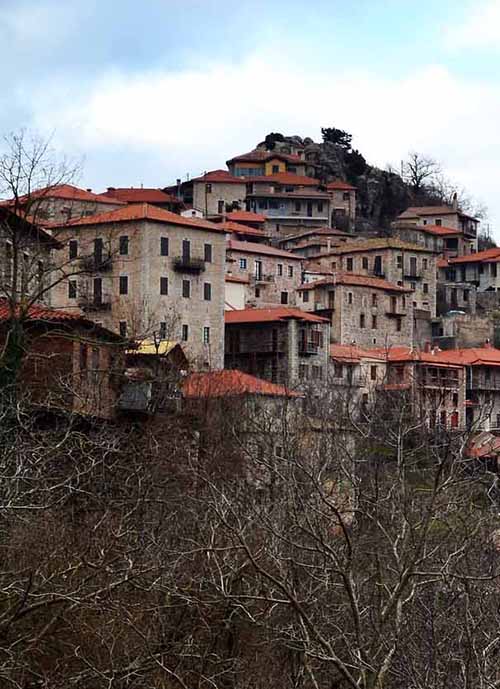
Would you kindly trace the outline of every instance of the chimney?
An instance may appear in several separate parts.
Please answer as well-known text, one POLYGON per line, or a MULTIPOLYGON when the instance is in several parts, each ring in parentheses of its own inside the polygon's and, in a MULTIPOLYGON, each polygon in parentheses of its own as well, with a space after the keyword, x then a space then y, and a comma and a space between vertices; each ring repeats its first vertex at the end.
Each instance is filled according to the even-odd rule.
POLYGON ((452 209, 456 211, 458 210, 458 203, 457 192, 454 192, 452 199, 452 209))
POLYGON ((87 188, 86 191, 90 193, 92 192, 92 188, 87 188))
POLYGON ((116 189, 113 187, 108 187, 107 190, 109 192, 114 192, 116 189))

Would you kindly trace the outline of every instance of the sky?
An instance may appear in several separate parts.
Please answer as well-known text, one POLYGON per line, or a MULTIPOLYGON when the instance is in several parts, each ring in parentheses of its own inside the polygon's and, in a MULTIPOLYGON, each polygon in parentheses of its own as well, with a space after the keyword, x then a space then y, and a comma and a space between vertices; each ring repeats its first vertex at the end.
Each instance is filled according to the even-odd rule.
POLYGON ((223 168, 227 159, 251 149, 271 131, 320 139, 321 127, 334 126, 351 132, 354 144, 372 165, 398 167, 410 150, 439 159, 447 175, 488 208, 491 231, 500 242, 500 196, 496 190, 500 157, 500 0, 338 0, 141 0, 0 0, 0 59, 3 87, 0 93, 0 136, 24 128, 51 138, 59 153, 84 160, 79 185, 101 192, 109 186, 164 186, 211 169, 223 168))

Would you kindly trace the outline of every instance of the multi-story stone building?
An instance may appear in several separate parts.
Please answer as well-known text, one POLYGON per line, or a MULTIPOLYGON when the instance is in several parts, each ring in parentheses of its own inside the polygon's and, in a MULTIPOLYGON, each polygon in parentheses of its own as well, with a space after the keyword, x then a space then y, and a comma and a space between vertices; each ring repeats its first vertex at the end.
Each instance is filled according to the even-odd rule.
POLYGON ((305 175, 306 169, 306 164, 302 154, 287 154, 277 151, 267 151, 264 149, 256 149, 252 151, 235 157, 227 161, 226 163, 231 174, 240 177, 248 177, 268 175, 273 175, 279 173, 291 173, 299 175, 305 175))
POLYGON ((355 344, 361 347, 377 346, 412 345, 414 335, 414 326, 412 296, 412 291, 383 279, 341 272, 335 272, 332 276, 300 285, 298 292, 298 304, 301 308, 329 318, 331 323, 331 342, 343 345, 355 344))
POLYGON ((219 368, 223 366, 224 310, 224 287, 226 235, 220 227, 205 220, 191 219, 145 204, 137 204, 107 213, 74 221, 60 230, 59 237, 64 240, 64 248, 57 254, 60 264, 78 266, 81 274, 61 282, 54 296, 54 303, 61 307, 84 312, 94 320, 126 337, 143 340, 155 333, 161 339, 180 341, 193 366, 219 368))
POLYGON ((196 212, 201 212, 204 217, 222 216, 233 210, 245 208, 246 185, 245 181, 236 177, 226 170, 214 170, 184 182, 172 187, 167 187, 165 191, 172 195, 176 194, 179 199, 188 207, 196 212))
POLYGON ((240 311, 226 311, 225 348, 225 367, 238 369, 276 383, 288 385, 293 387, 312 381, 320 381, 326 379, 329 353, 329 321, 317 315, 305 312, 295 308, 277 307, 268 309, 253 308, 240 311))
POLYGON ((421 245, 446 257, 453 257, 460 256, 471 253, 472 247, 471 242, 465 239, 461 231, 456 229, 441 226, 431 225, 420 225, 400 222, 392 224, 393 235, 404 241, 421 245))
POLYGON ((396 285, 412 290, 411 300, 414 308, 427 312, 433 317, 436 313, 436 254, 431 250, 423 246, 404 242, 393 238, 375 239, 363 241, 349 242, 332 250, 330 254, 318 255, 314 260, 325 269, 381 278, 396 285))
POLYGON ((244 242, 231 239, 227 243, 226 264, 226 269, 231 276, 248 279, 246 289, 245 306, 295 305, 297 287, 301 284, 301 257, 292 253, 254 242, 244 242))
POLYGON ((428 226, 433 226, 444 227, 456 230, 460 232, 462 236, 464 244, 469 245, 464 248, 464 253, 471 253, 477 249, 477 239, 479 223, 478 219, 460 211, 456 199, 452 206, 436 206, 410 207, 398 216, 397 221, 407 223, 428 226))
POLYGON ((331 226, 351 232, 353 231, 356 218, 356 188, 348 183, 340 180, 336 180, 326 184, 326 189, 331 198, 331 202, 330 206, 331 210, 331 226))
POLYGON ((496 247, 473 254, 441 260, 438 264, 439 274, 439 282, 451 286, 461 284, 468 284, 464 289, 477 288, 477 292, 496 292, 500 290, 500 248, 496 247))
POLYGON ((278 241, 278 245, 283 249, 304 257, 314 256, 323 253, 329 253, 331 249, 344 243, 353 237, 349 234, 341 231, 335 228, 321 227, 303 231, 284 237, 278 241))
POLYGON ((364 348, 350 344, 331 344, 330 349, 330 356, 328 382, 328 386, 332 393, 335 401, 343 403, 343 412, 348 413, 351 418, 359 418, 360 415, 374 399, 377 388, 385 382, 387 364, 385 354, 381 353, 376 349, 364 348))

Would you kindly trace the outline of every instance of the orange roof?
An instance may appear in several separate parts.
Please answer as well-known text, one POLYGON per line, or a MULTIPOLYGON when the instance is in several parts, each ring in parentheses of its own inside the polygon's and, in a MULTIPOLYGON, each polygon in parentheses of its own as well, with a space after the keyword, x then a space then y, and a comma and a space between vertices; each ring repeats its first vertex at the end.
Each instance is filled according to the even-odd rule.
POLYGON ((267 236, 263 230, 259 229, 252 228, 243 224, 232 221, 224 221, 226 222, 217 223, 221 227, 228 233, 242 234, 259 237, 266 238, 267 236))
POLYGON ((264 309, 256 308, 228 311, 225 312, 225 324, 242 323, 240 324, 251 323, 276 322, 294 319, 318 323, 329 323, 328 319, 301 310, 297 308, 277 307, 264 309))
POLYGON ((108 198, 68 184, 60 184, 62 185, 49 186, 35 191, 28 195, 20 197, 19 201, 22 203, 26 201, 41 198, 57 198, 72 201, 87 201, 108 204, 120 205, 125 203, 115 198, 108 198))
POLYGON ((341 180, 335 180, 326 184, 326 188, 329 190, 340 190, 347 191, 356 190, 356 187, 348 183, 341 180))
POLYGON ((194 373, 188 376, 183 385, 183 396, 190 399, 253 395, 279 397, 298 397, 299 394, 284 387, 236 370, 225 369, 203 373, 194 373))
POLYGON ((423 246, 403 241, 397 238, 375 238, 358 241, 353 238, 353 242, 347 242, 335 248, 330 252, 321 256, 322 257, 333 255, 347 254, 362 251, 362 252, 376 250, 395 249, 416 252, 418 251, 433 254, 437 253, 436 252, 423 246))
POLYGON ((166 193, 160 189, 154 188, 119 188, 109 187, 106 192, 99 194, 99 198, 113 198, 128 203, 182 203, 180 200, 171 194, 166 193))
POLYGON ((439 236, 456 235, 461 235, 462 233, 461 231, 456 229, 443 226, 433 225, 425 225, 419 226, 417 225, 415 229, 421 230, 427 233, 439 236))
POLYGON ((500 350, 490 345, 479 348, 465 348, 461 349, 436 352, 435 357, 439 360, 444 359, 457 365, 478 366, 500 366, 500 350))
POLYGON ((241 211, 232 211, 226 215, 227 220, 232 221, 244 223, 246 222, 257 223, 264 223, 266 220, 266 216, 248 211, 239 210, 241 211))
POLYGON ((451 215, 458 214, 461 216, 470 218, 476 220, 473 217, 466 214, 459 210, 446 205, 439 206, 409 207, 398 216, 398 218, 417 218, 421 216, 428 216, 451 215))
POLYGON ((130 221, 145 220, 189 227, 217 232, 224 232, 223 228, 216 224, 203 219, 184 217, 172 212, 145 203, 143 204, 130 204, 115 210, 65 222, 63 227, 71 226, 93 225, 107 223, 116 223, 130 221))
POLYGON ((487 261, 493 259, 500 259, 500 247, 494 247, 489 249, 471 254, 449 259, 449 264, 466 263, 472 263, 487 261))
POLYGON ((255 149, 247 153, 236 156, 227 161, 228 165, 235 162, 264 162, 273 159, 279 159, 293 163, 304 163, 303 159, 300 156, 292 154, 286 154, 275 151, 268 151, 261 149, 255 149))
POLYGON ((377 350, 372 350, 359 347, 355 345, 350 345, 332 344, 330 347, 330 357, 336 360, 352 363, 357 363, 363 358, 369 358, 383 361, 386 358, 377 350))
POLYGON ((335 228, 323 227, 318 227, 284 237, 279 240, 280 243, 284 243, 290 240, 297 239, 302 237, 306 237, 311 235, 330 236, 343 236, 348 237, 353 235, 342 231, 335 228))
POLYGON ((298 289, 301 290, 313 290, 318 287, 330 285, 347 285, 367 287, 395 292, 401 292, 406 293, 414 291, 412 290, 395 284, 384 279, 361 275, 345 272, 335 271, 331 277, 302 284, 298 289))
POLYGON ((234 251, 238 252, 259 254, 285 258, 289 260, 293 260, 302 261, 301 257, 293 253, 275 248, 267 245, 254 242, 246 242, 229 239, 227 245, 228 251, 234 251))
POLYGON ((191 182, 216 183, 218 182, 223 183, 228 183, 246 185, 246 180, 245 178, 233 176, 229 171, 221 169, 207 172, 203 175, 192 179, 191 182))
POLYGON ((230 274, 226 274, 225 276, 225 280, 226 282, 237 283, 248 284, 249 282, 249 278, 247 277, 242 277, 230 274))
POLYGON ((279 173, 275 173, 270 175, 248 176, 240 179, 246 180, 246 182, 273 183, 277 183, 286 185, 309 186, 318 186, 322 183, 318 180, 310 177, 288 172, 283 172, 279 173))
POLYGON ((403 346, 394 346, 396 347, 380 348, 375 349, 384 356, 388 362, 400 362, 413 361, 427 363, 439 366, 449 366, 455 368, 460 368, 463 364, 456 359, 456 350, 442 350, 435 349, 429 352, 417 350, 403 346))

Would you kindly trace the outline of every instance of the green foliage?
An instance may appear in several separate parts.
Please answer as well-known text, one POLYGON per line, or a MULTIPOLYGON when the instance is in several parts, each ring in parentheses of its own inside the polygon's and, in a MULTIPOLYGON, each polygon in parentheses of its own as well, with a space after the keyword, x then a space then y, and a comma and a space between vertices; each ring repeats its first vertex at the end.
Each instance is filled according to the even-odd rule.
POLYGON ((348 150, 351 148, 352 135, 347 132, 343 130, 332 127, 325 128, 321 128, 321 132, 324 143, 330 143, 338 145, 348 150))
POLYGON ((346 153, 345 157, 346 173, 349 181, 354 181, 356 177, 362 175, 366 172, 368 166, 364 157, 356 148, 346 153))
POLYGON ((284 135, 276 132, 272 132, 265 136, 264 142, 267 150, 274 150, 276 142, 284 142, 284 135))

